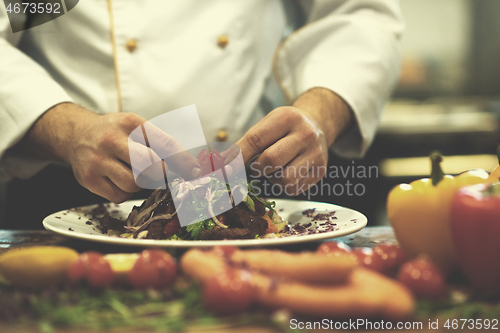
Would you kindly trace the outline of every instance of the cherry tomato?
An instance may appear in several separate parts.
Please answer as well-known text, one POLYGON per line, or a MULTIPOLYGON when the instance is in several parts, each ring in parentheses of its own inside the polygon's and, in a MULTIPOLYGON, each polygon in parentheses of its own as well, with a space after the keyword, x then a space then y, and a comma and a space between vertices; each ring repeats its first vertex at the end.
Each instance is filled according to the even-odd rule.
POLYGON ((171 255, 161 250, 144 250, 136 261, 129 274, 129 281, 134 288, 141 289, 153 288, 157 289, 166 288, 172 286, 177 276, 177 272, 175 260, 173 259, 171 255))
POLYGON ((238 248, 234 246, 224 245, 220 245, 222 246, 215 246, 213 249, 214 252, 218 255, 222 257, 230 257, 234 252, 238 250, 238 248))
POLYGON ((75 263, 73 264, 68 273, 68 278, 70 282, 77 282, 83 280, 88 282, 91 287, 101 287, 103 286, 108 287, 113 283, 114 277, 114 273, 110 265, 103 255, 97 252, 90 251, 81 254, 75 263))
POLYGON ((317 253, 327 254, 333 256, 338 256, 340 252, 341 253, 346 253, 351 252, 351 248, 347 245, 345 243, 332 241, 326 241, 328 242, 323 242, 317 249, 317 253))
POLYGON ((378 272, 383 272, 383 263, 382 259, 379 254, 375 252, 369 248, 361 248, 351 251, 351 258, 356 261, 361 265, 367 268, 374 270, 378 272))
POLYGON ((179 220, 177 215, 176 215, 165 225, 164 229, 165 237, 168 238, 169 238, 177 233, 180 229, 181 228, 179 220))
POLYGON ((401 247, 395 244, 380 244, 373 248, 373 251, 381 257, 382 261, 382 268, 384 273, 389 273, 395 270, 407 260, 406 256, 404 252, 401 247))
POLYGON ((250 273, 243 271, 230 270, 229 270, 216 274, 210 278, 204 283, 203 294, 203 299, 206 309, 217 315, 228 315, 242 312, 250 307, 254 300, 254 292, 250 280, 250 273))
POLYGON ((208 174, 212 172, 212 168, 210 156, 204 148, 199 154, 197 158, 200 164, 202 175, 203 176, 208 174))
POLYGON ((434 300, 443 299, 447 294, 447 287, 445 282, 443 273, 432 263, 422 258, 418 258, 404 264, 401 268, 398 274, 397 279, 408 287, 416 297, 434 300))
POLYGON ((223 168, 225 164, 223 159, 219 152, 218 152, 214 149, 212 149, 210 153, 210 158, 213 171, 223 168))

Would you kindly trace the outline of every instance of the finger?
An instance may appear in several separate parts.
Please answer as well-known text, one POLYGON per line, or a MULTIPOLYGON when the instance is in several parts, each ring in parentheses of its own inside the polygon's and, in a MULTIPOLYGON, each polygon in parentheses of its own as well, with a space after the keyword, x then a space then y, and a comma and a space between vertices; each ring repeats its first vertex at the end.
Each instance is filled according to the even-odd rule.
POLYGON ((275 172, 284 167, 303 152, 305 148, 298 138, 298 137, 294 135, 284 137, 263 151, 261 155, 252 163, 251 168, 252 172, 261 175, 268 175, 275 172))
POLYGON ((121 203, 128 200, 132 197, 132 194, 124 191, 117 187, 109 178, 105 177, 100 177, 94 184, 92 188, 89 188, 90 191, 109 200, 114 203, 121 203))
POLYGON ((180 175, 186 180, 190 180, 201 176, 201 168, 200 164, 197 159, 192 156, 189 152, 184 151, 164 159, 165 162, 169 169, 173 170, 180 175))
POLYGON ((283 187, 287 187, 286 194, 293 195, 297 195, 305 191, 321 179, 325 174, 327 168, 322 158, 319 157, 315 159, 312 158, 308 155, 301 155, 301 156, 293 160, 286 167, 279 171, 267 176, 270 181, 276 184, 282 185, 283 187))
POLYGON ((120 189, 125 192, 129 193, 133 193, 139 191, 144 187, 138 185, 131 169, 123 164, 121 161, 115 160, 110 159, 108 162, 104 162, 102 166, 106 169, 100 172, 105 174, 102 174, 107 177, 120 189))
POLYGON ((316 164, 313 163, 305 176, 300 178, 299 182, 295 185, 295 193, 291 195, 298 195, 308 190, 312 187, 318 184, 324 177, 327 171, 327 165, 322 161, 324 160, 319 159, 316 164))
POLYGON ((247 178, 245 171, 245 164, 242 156, 240 147, 236 144, 232 144, 229 148, 220 153, 220 154, 223 159, 225 172, 227 177, 238 178, 247 178))
POLYGON ((232 144, 229 148, 221 152, 220 153, 220 154, 224 161, 224 165, 225 163, 226 165, 233 161, 240 153, 241 151, 240 147, 236 144, 232 144))
POLYGON ((282 121, 271 113, 266 117, 264 118, 251 128, 236 144, 240 147, 245 163, 254 156, 263 152, 268 147, 287 135, 291 127, 292 123, 282 121))
POLYGON ((125 167, 130 166, 136 185, 142 188, 149 189, 154 189, 165 186, 165 176, 168 168, 156 153, 151 149, 139 143, 135 142, 129 137, 127 146, 118 144, 114 146, 115 149, 113 150, 112 155, 114 157, 125 165, 125 167))
POLYGON ((123 152, 117 154, 119 159, 124 158, 129 158, 131 169, 133 170, 133 174, 137 184, 140 187, 153 189, 155 185, 147 185, 147 179, 151 180, 154 183, 159 182, 163 183, 168 168, 156 153, 151 149, 138 143, 129 140, 128 152, 130 152, 124 156, 123 152), (141 179, 140 183, 137 179, 141 179))
MULTIPOLYGON (((178 142, 171 136, 162 131, 155 126, 149 123, 146 123, 133 130, 129 137, 129 149, 130 159, 133 163, 137 157, 137 167, 134 165, 133 167, 139 170, 143 170, 151 164, 159 163, 160 160, 164 160, 168 167, 179 174, 185 179, 189 179, 200 176, 201 172, 201 168, 198 160, 194 157, 178 142), (152 151, 147 151, 150 157, 150 163, 143 152, 137 145, 146 147, 152 151), (133 154, 137 154, 135 158, 133 154)), ((160 168, 157 168, 154 172, 161 172, 160 168)), ((126 158, 121 152, 121 156, 126 158)))
POLYGON ((189 179, 200 176, 201 168, 198 160, 194 157, 172 136, 166 133, 151 123, 147 122, 142 125, 143 132, 147 141, 147 145, 162 159, 164 160, 171 169, 178 173, 184 178, 189 179))
POLYGON ((153 164, 158 162, 162 159, 152 149, 143 144, 139 142, 133 141, 130 137, 123 143, 125 144, 120 144, 113 147, 112 155, 118 159, 140 171, 141 171, 149 167, 153 164))
POLYGON ((289 164, 275 172, 267 175, 267 178, 272 182, 284 186, 294 185, 299 182, 299 180, 307 175, 309 167, 309 162, 300 155, 292 160, 289 164))
POLYGON ((308 171, 304 177, 299 179, 295 182, 286 182, 281 178, 269 178, 272 183, 280 185, 280 191, 285 194, 289 196, 295 196, 301 193, 306 191, 317 182, 316 178, 311 176, 310 171, 308 171))

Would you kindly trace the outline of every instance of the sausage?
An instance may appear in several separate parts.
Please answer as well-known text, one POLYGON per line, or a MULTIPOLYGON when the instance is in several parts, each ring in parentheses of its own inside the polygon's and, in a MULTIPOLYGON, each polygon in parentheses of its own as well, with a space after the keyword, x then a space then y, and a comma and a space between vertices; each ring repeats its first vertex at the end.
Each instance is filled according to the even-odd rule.
POLYGON ((352 271, 357 264, 352 260, 348 254, 339 253, 339 255, 332 257, 309 252, 291 253, 275 250, 248 250, 246 251, 235 251, 230 257, 230 261, 238 265, 245 267, 250 267, 255 270, 268 274, 308 283, 329 284, 338 284, 346 282, 352 271))
MULTIPOLYGON (((285 276, 275 275, 268 275, 258 270, 254 271, 251 265, 247 266, 251 273, 251 283, 255 290, 257 301, 261 304, 272 307, 287 308, 298 314, 319 317, 331 317, 340 318, 357 317, 384 317, 392 320, 403 319, 411 315, 414 308, 414 301, 410 292, 402 285, 374 271, 357 266, 351 269, 344 284, 323 284, 315 284, 300 277, 296 280, 290 279, 290 275, 299 276, 298 272, 303 272, 305 276, 310 277, 310 273, 298 264, 311 265, 312 269, 320 271, 309 263, 305 263, 305 258, 315 263, 316 257, 332 259, 335 257, 329 257, 318 254, 311 254, 301 258, 294 270, 281 268, 275 271, 285 271, 294 273, 285 276)), ((203 252, 199 250, 189 250, 181 259, 181 267, 185 274, 203 283, 218 272, 231 268, 228 259, 221 256, 212 251, 208 252, 203 252)), ((235 251, 230 260, 234 258, 242 258, 247 255, 239 252, 246 252, 251 253, 246 257, 256 261, 260 256, 261 262, 266 262, 269 252, 264 250, 255 251, 235 251)), ((296 256, 292 254, 281 253, 272 255, 276 258, 284 258, 285 262, 296 256)), ((277 262, 277 266, 282 265, 277 262)))

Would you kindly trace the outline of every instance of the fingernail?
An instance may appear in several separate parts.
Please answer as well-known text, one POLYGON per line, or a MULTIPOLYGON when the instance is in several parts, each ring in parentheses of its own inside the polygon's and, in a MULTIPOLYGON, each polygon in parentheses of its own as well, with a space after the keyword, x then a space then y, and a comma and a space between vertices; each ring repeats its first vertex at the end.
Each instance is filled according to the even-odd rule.
POLYGON ((233 172, 233 168, 229 165, 227 165, 224 167, 225 171, 227 177, 232 176, 233 172))
POLYGON ((201 170, 199 167, 195 167, 192 169, 192 173, 191 174, 193 178, 198 178, 200 176, 201 170))

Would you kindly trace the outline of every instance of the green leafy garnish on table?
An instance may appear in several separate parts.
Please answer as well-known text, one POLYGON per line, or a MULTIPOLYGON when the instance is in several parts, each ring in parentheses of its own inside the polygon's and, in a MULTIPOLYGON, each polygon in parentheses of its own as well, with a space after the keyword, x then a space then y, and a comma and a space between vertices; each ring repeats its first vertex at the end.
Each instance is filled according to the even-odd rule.
POLYGON ((4 324, 26 325, 31 326, 36 324, 40 332, 51 332, 57 328, 66 328, 77 327, 95 330, 105 330, 122 327, 148 329, 156 331, 181 331, 189 327, 200 326, 211 328, 258 324, 277 327, 268 316, 256 313, 249 313, 238 316, 223 318, 216 317, 204 309, 199 285, 180 279, 176 284, 174 288, 161 291, 150 290, 144 291, 125 289, 119 289, 91 290, 85 287, 29 291, 16 289, 5 285, 0 285, 0 321, 4 324))
POLYGON ((442 301, 432 301, 420 300, 417 302, 416 313, 416 317, 425 319, 432 318, 451 318, 474 319, 500 319, 500 303, 497 301, 490 302, 482 299, 472 299, 473 295, 459 290, 452 290, 450 298, 442 301))

